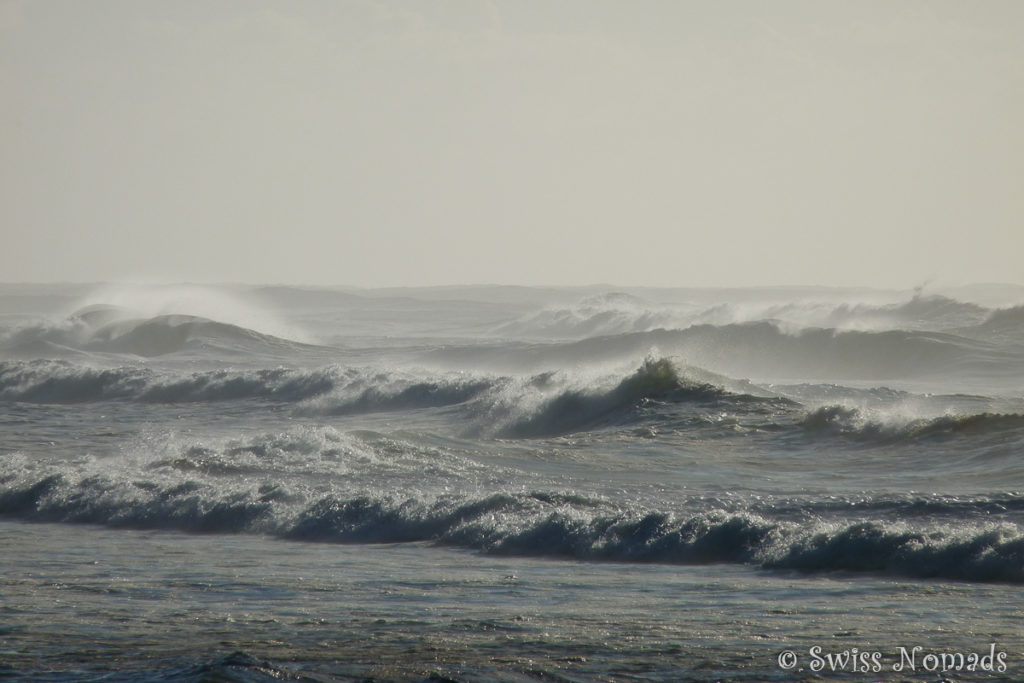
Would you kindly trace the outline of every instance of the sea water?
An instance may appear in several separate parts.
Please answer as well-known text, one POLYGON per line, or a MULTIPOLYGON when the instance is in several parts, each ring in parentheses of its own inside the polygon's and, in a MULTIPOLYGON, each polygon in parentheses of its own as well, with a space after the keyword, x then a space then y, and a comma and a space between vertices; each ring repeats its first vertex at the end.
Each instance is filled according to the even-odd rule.
POLYGON ((693 290, 530 289, 498 287, 368 290, 256 287, 7 285, 0 298, 0 676, 29 680, 709 680, 1019 680, 1024 678, 1024 532, 1024 291, 1010 287, 966 288, 940 293, 821 289, 693 290))

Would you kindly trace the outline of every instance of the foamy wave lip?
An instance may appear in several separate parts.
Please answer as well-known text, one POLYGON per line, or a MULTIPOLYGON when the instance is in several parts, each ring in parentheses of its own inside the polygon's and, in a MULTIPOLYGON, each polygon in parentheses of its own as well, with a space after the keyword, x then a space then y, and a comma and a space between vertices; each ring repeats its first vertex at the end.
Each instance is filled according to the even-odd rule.
POLYGON ((85 299, 80 307, 61 320, 38 323, 10 331, 0 341, 0 349, 16 357, 42 357, 80 353, 109 353, 151 357, 166 355, 196 348, 213 349, 237 353, 263 350, 291 351, 306 343, 306 336, 301 329, 277 321, 275 317, 216 288, 160 287, 156 288, 107 288, 99 290, 85 299))
POLYGON ((800 426, 811 433, 828 433, 869 443, 887 443, 920 439, 991 433, 1002 431, 1024 430, 1024 415, 995 413, 948 414, 936 416, 922 416, 902 414, 899 410, 882 411, 839 405, 827 405, 811 411, 799 422, 800 426))
POLYGON ((501 336, 556 338, 579 338, 597 335, 610 335, 684 326, 688 325, 688 318, 680 311, 668 308, 652 309, 648 303, 636 296, 617 292, 587 297, 574 306, 565 308, 549 308, 526 315, 517 320, 503 324, 494 330, 494 334, 501 336))
POLYGON ((543 309, 498 327, 494 334, 503 335, 568 339, 651 331, 661 329, 680 330, 699 325, 727 326, 770 321, 793 333, 809 328, 825 328, 849 331, 915 330, 942 331, 982 323, 991 310, 976 304, 916 290, 908 301, 860 302, 817 300, 774 302, 719 303, 703 307, 697 304, 654 304, 629 294, 614 292, 584 298, 574 306, 543 309))
POLYGON ((689 363, 729 376, 757 378, 761 381, 856 380, 884 381, 988 376, 1004 382, 1023 375, 1024 351, 1019 345, 999 345, 942 332, 889 330, 873 332, 790 326, 777 320, 721 325, 702 324, 674 330, 657 329, 651 331, 592 337, 576 341, 541 344, 504 344, 501 348, 473 347, 446 347, 424 354, 427 360, 450 367, 472 366, 519 373, 621 362, 646 355, 653 348, 668 356, 686 358, 689 363))
POLYGON ((40 325, 17 330, 4 339, 0 346, 11 355, 22 357, 37 355, 50 355, 49 350, 114 354, 125 354, 142 357, 162 356, 191 349, 220 350, 233 353, 250 353, 256 351, 290 351, 297 348, 297 343, 257 332, 250 329, 193 316, 181 315, 165 315, 152 318, 115 320, 96 327, 78 318, 55 324, 40 325))
POLYGON ((43 520, 145 528, 166 528, 192 532, 267 533, 293 540, 352 543, 430 542, 474 549, 487 553, 626 562, 693 563, 729 562, 808 572, 860 572, 973 581, 1024 583, 1024 532, 1011 522, 965 523, 936 523, 923 520, 914 525, 870 520, 784 522, 749 512, 706 511, 687 515, 647 510, 622 510, 605 501, 570 494, 545 492, 498 492, 481 496, 404 497, 368 492, 347 497, 315 496, 312 490, 291 494, 282 485, 268 482, 233 491, 222 491, 193 479, 175 482, 115 481, 97 475, 73 480, 58 473, 36 478, 6 477, 0 481, 0 514, 43 520))
POLYGON ((99 287, 84 297, 79 303, 79 314, 83 311, 105 310, 107 323, 117 319, 146 319, 172 315, 181 315, 205 319, 283 339, 306 343, 310 342, 304 331, 291 324, 287 323, 252 296, 224 287, 181 284, 111 284, 99 287), (117 318, 108 317, 112 311, 120 311, 117 318))
POLYGON ((695 368, 679 365, 673 359, 649 355, 637 369, 624 376, 620 373, 600 375, 545 373, 518 380, 510 379, 496 386, 472 405, 477 433, 485 433, 504 438, 541 438, 611 427, 629 426, 653 417, 652 408, 658 405, 688 403, 715 407, 727 404, 733 407, 751 403, 787 408, 797 405, 746 382, 739 382, 695 368), (751 393, 736 393, 746 389, 751 393))
POLYGON ((958 334, 968 337, 1005 343, 1016 344, 1024 337, 1024 306, 1017 306, 1008 308, 996 309, 983 321, 975 325, 962 327, 956 330, 958 334))

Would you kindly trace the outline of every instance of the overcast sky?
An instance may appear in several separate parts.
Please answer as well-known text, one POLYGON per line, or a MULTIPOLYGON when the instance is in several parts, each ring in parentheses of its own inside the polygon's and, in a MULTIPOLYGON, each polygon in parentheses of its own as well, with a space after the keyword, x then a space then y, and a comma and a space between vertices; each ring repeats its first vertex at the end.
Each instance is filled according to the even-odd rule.
POLYGON ((471 283, 691 286, 804 284, 908 287, 925 282, 1024 282, 1024 1, 701 1, 514 0, 210 2, 0 0, 0 281, 89 281, 152 280, 378 286, 471 283))

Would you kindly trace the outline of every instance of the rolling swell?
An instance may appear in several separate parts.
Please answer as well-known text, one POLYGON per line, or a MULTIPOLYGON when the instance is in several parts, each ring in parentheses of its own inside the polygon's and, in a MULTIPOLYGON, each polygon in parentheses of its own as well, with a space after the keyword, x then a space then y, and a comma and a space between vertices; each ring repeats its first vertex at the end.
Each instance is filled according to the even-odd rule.
POLYGON ((308 346, 240 326, 190 315, 163 315, 140 319, 124 319, 125 312, 115 307, 88 307, 57 324, 37 325, 15 330, 0 341, 0 348, 13 356, 24 357, 51 350, 125 354, 142 357, 157 357, 194 349, 217 350, 234 354, 260 352, 289 352, 308 346))
POLYGON ((910 300, 894 303, 831 303, 824 301, 718 303, 702 306, 695 304, 656 304, 626 293, 613 292, 583 298, 576 305, 542 309, 500 326, 495 331, 498 335, 531 338, 570 339, 687 327, 703 324, 720 326, 778 319, 790 325, 853 330, 882 330, 887 329, 943 331, 982 323, 991 312, 988 308, 938 295, 927 295, 917 292, 910 300))
POLYGON ((1019 525, 1006 521, 940 523, 924 519, 911 524, 869 519, 786 521, 747 511, 707 510, 687 513, 621 508, 608 502, 572 494, 545 492, 498 492, 480 496, 406 497, 368 492, 315 497, 307 494, 283 495, 280 485, 269 483, 226 492, 193 480, 168 483, 115 481, 99 475, 74 480, 61 474, 0 482, 0 514, 41 521, 101 524, 116 527, 172 529, 196 533, 266 533, 290 540, 348 543, 428 542, 477 550, 485 553, 619 562, 692 564, 725 562, 817 573, 838 571, 989 582, 1024 583, 1024 535, 1019 525))
POLYGON ((675 326, 684 322, 685 318, 670 310, 651 310, 645 301, 629 294, 614 292, 585 298, 573 307, 544 309, 498 327, 494 332, 501 336, 556 338, 579 338, 597 335, 609 335, 633 332, 641 332, 675 326))
POLYGON ((1008 308, 995 310, 982 322, 976 325, 959 329, 958 333, 968 337, 997 340, 1016 344, 1020 344, 1024 339, 1024 305, 1008 308))
POLYGON ((894 420, 872 419, 870 414, 859 409, 837 405, 829 405, 811 411, 798 423, 808 432, 814 434, 827 433, 869 443, 890 443, 959 436, 970 437, 1012 432, 1024 432, 1024 415, 991 413, 948 415, 926 418, 894 420))
POLYGON ((573 342, 540 344, 508 344, 501 348, 479 347, 448 347, 431 352, 428 357, 441 363, 464 365, 468 363, 512 371, 545 370, 645 356, 655 349, 661 354, 685 357, 688 363, 735 377, 753 377, 774 379, 877 380, 925 377, 945 377, 959 373, 998 377, 1020 375, 1024 364, 1024 355, 1019 348, 1007 348, 946 333, 894 330, 871 332, 815 328, 785 331, 779 323, 765 321, 724 325, 695 325, 684 329, 651 331, 595 337, 573 342))
POLYGON ((334 367, 308 371, 279 368, 248 371, 221 370, 192 373, 184 376, 131 366, 111 368, 96 368, 63 361, 38 360, 0 362, 0 400, 34 403, 74 403, 126 399, 148 402, 166 403, 243 400, 256 398, 281 401, 300 401, 328 392, 345 379, 344 375, 334 367))
POLYGON ((393 372, 377 372, 360 369, 344 369, 334 366, 312 369, 273 368, 256 370, 215 370, 183 374, 133 366, 101 368, 54 360, 0 362, 0 400, 62 404, 117 400, 130 400, 153 403, 178 403, 211 402, 257 399, 298 404, 295 413, 306 416, 339 415, 451 405, 467 401, 493 386, 493 380, 461 377, 420 377, 393 372))

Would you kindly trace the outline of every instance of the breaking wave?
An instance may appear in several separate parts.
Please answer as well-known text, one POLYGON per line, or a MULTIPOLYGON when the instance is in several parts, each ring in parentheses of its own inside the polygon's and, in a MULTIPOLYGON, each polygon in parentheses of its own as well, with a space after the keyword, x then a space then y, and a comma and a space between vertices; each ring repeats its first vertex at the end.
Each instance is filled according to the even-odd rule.
POLYGON ((512 386, 493 397, 486 407, 486 424, 496 425, 495 434, 507 438, 549 437, 612 426, 628 425, 650 418, 652 408, 667 404, 729 405, 757 403, 792 406, 796 404, 782 398, 733 393, 718 385, 688 377, 669 358, 648 358, 636 371, 624 378, 613 377, 611 382, 600 382, 580 387, 558 382, 554 374, 534 376, 526 385, 512 386))
POLYGON ((995 310, 982 322, 977 325, 959 329, 958 333, 968 337, 1018 344, 1024 342, 1024 306, 1015 307, 995 310))
POLYGON ((806 430, 815 434, 825 433, 842 436, 869 443, 885 443, 957 436, 973 436, 1005 432, 1024 431, 1024 415, 991 413, 944 415, 935 417, 906 419, 873 417, 871 412, 855 408, 830 404, 811 411, 799 424, 806 430))
POLYGON ((841 304, 834 309, 820 322, 819 326, 852 329, 892 329, 940 331, 983 321, 990 310, 973 303, 963 302, 940 295, 924 295, 918 292, 908 302, 885 305, 855 304, 841 304))
POLYGON ((938 295, 925 295, 917 291, 909 301, 889 303, 839 303, 824 301, 718 303, 702 306, 695 304, 656 304, 626 293, 613 292, 584 298, 574 306, 541 309, 498 327, 494 332, 499 335, 532 338, 572 339, 652 331, 659 329, 683 329, 697 325, 721 326, 766 321, 778 321, 788 327, 837 329, 847 331, 875 331, 890 330, 943 331, 980 324, 992 313, 988 308, 938 295))
POLYGON ((738 563, 808 572, 862 572, 975 581, 1024 583, 1024 532, 1014 522, 997 520, 970 523, 892 522, 869 519, 783 521, 753 512, 712 510, 686 513, 620 508, 604 500, 553 491, 500 492, 479 496, 401 496, 368 492, 345 495, 315 495, 310 491, 289 494, 281 485, 268 482, 245 489, 219 491, 208 483, 187 479, 173 483, 115 480, 100 475, 79 478, 55 474, 35 479, 0 478, 0 514, 41 521, 89 523, 119 527, 172 529, 203 533, 267 533, 293 540, 348 543, 430 542, 498 554, 622 562, 693 563, 738 563))
POLYGON ((43 357, 73 354, 77 352, 123 354, 147 358, 163 356, 188 350, 219 351, 237 355, 241 354, 295 351, 307 345, 266 334, 242 326, 191 315, 165 314, 147 318, 134 318, 130 311, 115 306, 95 305, 82 308, 61 322, 31 325, 11 331, 0 342, 0 349, 8 355, 18 357, 43 357))
POLYGON ((118 400, 158 403, 217 402, 255 399, 293 404, 293 414, 301 416, 336 416, 462 406, 470 425, 476 425, 476 432, 511 438, 545 437, 615 425, 629 424, 651 417, 652 408, 674 404, 725 405, 747 410, 760 404, 780 407, 799 405, 767 393, 756 395, 757 387, 693 368, 680 369, 668 358, 648 358, 635 372, 596 377, 569 373, 543 373, 519 378, 410 370, 380 370, 331 366, 313 369, 213 370, 187 373, 133 366, 101 368, 60 360, 0 361, 0 400, 60 404, 118 400))
POLYGON ((682 330, 663 330, 589 338, 575 342, 538 344, 508 344, 501 347, 447 347, 433 351, 428 357, 439 363, 451 365, 473 364, 508 371, 541 370, 643 357, 655 349, 661 354, 684 357, 688 363, 731 376, 780 379, 877 380, 941 376, 960 373, 997 377, 1022 375, 1024 352, 1019 348, 999 348, 984 342, 944 333, 890 330, 881 332, 845 331, 817 328, 787 330, 779 323, 764 321, 720 326, 699 324, 682 330))
POLYGON ((687 318, 679 312, 668 308, 652 309, 648 303, 638 297, 623 293, 614 292, 585 298, 573 307, 543 309, 497 327, 493 333, 501 336, 558 338, 571 339, 584 337, 649 331, 655 329, 681 326, 686 324, 687 318))

